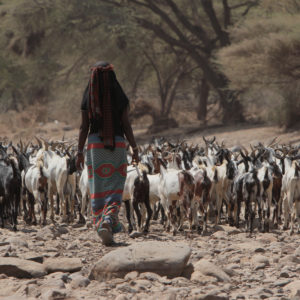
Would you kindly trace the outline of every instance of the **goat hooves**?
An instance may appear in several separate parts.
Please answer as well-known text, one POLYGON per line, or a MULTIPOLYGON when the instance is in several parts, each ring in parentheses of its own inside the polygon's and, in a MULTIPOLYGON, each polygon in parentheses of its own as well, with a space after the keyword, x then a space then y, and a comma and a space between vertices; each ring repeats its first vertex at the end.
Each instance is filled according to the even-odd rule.
POLYGON ((172 232, 173 236, 176 236, 177 232, 175 230, 172 232))
POLYGON ((149 229, 146 229, 146 227, 143 231, 144 234, 148 234, 149 233, 149 229))

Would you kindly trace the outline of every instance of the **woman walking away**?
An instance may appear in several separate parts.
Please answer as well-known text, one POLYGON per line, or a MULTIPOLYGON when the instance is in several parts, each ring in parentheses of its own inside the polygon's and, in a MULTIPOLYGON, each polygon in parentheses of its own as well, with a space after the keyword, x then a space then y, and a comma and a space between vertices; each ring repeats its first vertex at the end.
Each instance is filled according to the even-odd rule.
POLYGON ((76 165, 78 170, 82 170, 84 162, 84 157, 83 152, 86 139, 88 136, 87 155, 88 179, 89 181, 93 222, 97 231, 104 245, 111 245, 113 242, 113 234, 120 232, 122 228, 118 219, 118 215, 122 200, 122 194, 125 182, 127 171, 127 167, 126 146, 124 137, 124 133, 133 151, 132 160, 138 163, 138 147, 137 147, 128 115, 129 101, 118 82, 112 65, 106 62, 98 62, 91 69, 91 74, 89 82, 84 94, 81 106, 82 118, 79 134, 78 151, 76 165))

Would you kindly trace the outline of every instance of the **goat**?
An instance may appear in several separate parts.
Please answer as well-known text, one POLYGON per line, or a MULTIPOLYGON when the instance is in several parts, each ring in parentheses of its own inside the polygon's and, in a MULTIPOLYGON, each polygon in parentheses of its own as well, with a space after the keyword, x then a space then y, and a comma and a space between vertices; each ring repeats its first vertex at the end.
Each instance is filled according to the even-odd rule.
POLYGON ((194 191, 193 200, 195 204, 194 218, 196 219, 196 223, 198 224, 198 232, 200 232, 200 229, 198 221, 197 212, 197 206, 199 210, 199 211, 202 215, 203 221, 203 229, 202 233, 204 234, 207 230, 207 223, 208 209, 210 201, 210 192, 212 184, 212 183, 208 176, 207 177, 207 172, 205 168, 200 168, 193 171, 192 172, 194 179, 194 191))
POLYGON ((195 210, 193 198, 194 196, 194 191, 195 187, 194 180, 193 176, 187 171, 185 171, 185 170, 178 173, 179 186, 179 190, 178 197, 179 195, 178 204, 180 211, 180 221, 178 229, 182 231, 183 223, 184 219, 182 215, 184 212, 186 219, 187 217, 190 223, 190 230, 192 230, 193 224, 195 227, 196 218, 193 218, 193 211, 195 210))
POLYGON ((246 230, 249 230, 251 234, 253 231, 253 223, 255 216, 255 209, 257 202, 257 197, 260 193, 260 186, 259 181, 257 175, 257 171, 258 170, 254 169, 249 172, 242 174, 237 175, 233 183, 233 191, 232 191, 234 206, 234 216, 235 224, 238 229, 239 225, 239 218, 240 214, 241 204, 243 201, 245 204, 245 212, 246 230))
POLYGON ((295 157, 291 159, 285 158, 286 166, 286 171, 283 177, 282 183, 283 199, 284 223, 284 229, 288 229, 289 218, 289 214, 291 214, 290 234, 293 234, 294 230, 294 223, 297 218, 298 227, 297 232, 300 233, 300 167, 298 163, 295 159, 297 158, 295 157))
POLYGON ((21 193, 21 175, 16 162, 14 158, 10 157, 6 154, 6 150, 1 145, 1 149, 0 170, 0 210, 1 222, 2 229, 4 226, 4 214, 6 213, 11 220, 13 226, 13 230, 16 231, 17 229, 17 219, 20 201, 21 193))
POLYGON ((149 194, 150 187, 149 186, 149 181, 147 175, 147 173, 144 169, 141 176, 140 174, 136 177, 134 181, 132 205, 136 214, 138 221, 138 226, 141 231, 141 213, 139 209, 139 204, 144 205, 146 206, 147 212, 147 218, 144 230, 145 233, 149 232, 149 230, 150 220, 153 212, 150 205, 149 194))

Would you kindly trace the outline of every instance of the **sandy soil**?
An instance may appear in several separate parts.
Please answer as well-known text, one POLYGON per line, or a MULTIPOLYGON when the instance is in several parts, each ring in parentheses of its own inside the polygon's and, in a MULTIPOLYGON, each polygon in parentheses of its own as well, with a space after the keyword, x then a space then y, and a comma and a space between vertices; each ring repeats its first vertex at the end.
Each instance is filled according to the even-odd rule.
MULTIPOLYGON (((205 127, 196 122, 185 125, 184 124, 179 127, 166 130, 152 134, 147 133, 147 129, 140 126, 133 125, 134 133, 139 144, 149 143, 153 137, 164 137, 175 141, 183 139, 192 144, 204 144, 202 136, 209 137, 217 136, 215 137, 220 144, 224 140, 225 146, 229 147, 237 145, 242 145, 246 147, 261 142, 267 145, 273 138, 277 137, 277 142, 281 144, 288 144, 290 143, 294 145, 300 143, 300 132, 297 128, 286 132, 275 126, 258 125, 248 124, 239 124, 228 126, 224 126, 218 125, 205 127)), ((63 138, 76 142, 78 137, 78 128, 75 128, 65 123, 57 121, 46 123, 39 123, 29 126, 6 126, 0 123, 0 140, 4 138, 17 142, 21 138, 27 140, 32 140, 34 136, 43 137, 52 140, 60 140, 63 138)))

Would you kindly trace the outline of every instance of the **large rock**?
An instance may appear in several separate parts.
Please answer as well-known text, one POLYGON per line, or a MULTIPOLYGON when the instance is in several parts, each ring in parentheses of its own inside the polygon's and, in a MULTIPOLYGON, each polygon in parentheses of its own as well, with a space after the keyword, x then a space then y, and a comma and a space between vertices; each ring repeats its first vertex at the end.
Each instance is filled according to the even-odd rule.
POLYGON ((0 260, 0 273, 19 278, 36 278, 41 277, 47 274, 47 273, 44 266, 43 265, 36 262, 17 258, 7 257, 1 257, 0 260))
POLYGON ((219 267, 212 263, 204 259, 199 260, 194 266, 194 268, 195 272, 192 274, 191 279, 196 281, 200 281, 203 279, 201 275, 201 274, 205 276, 206 277, 214 277, 219 281, 225 282, 229 282, 230 281, 230 277, 219 267))
POLYGON ((123 278, 128 273, 132 271, 138 271, 139 273, 146 272, 151 272, 171 278, 180 276, 189 259, 191 252, 190 248, 186 245, 181 243, 163 242, 149 241, 151 242, 144 242, 136 243, 128 247, 117 249, 107 254, 94 265, 90 274, 90 279, 95 279, 99 281, 103 281, 112 278, 123 278))
POLYGON ((28 248, 28 244, 26 240, 22 237, 11 237, 6 240, 6 242, 8 242, 12 245, 16 246, 17 247, 21 247, 28 248))
POLYGON ((43 265, 45 266, 46 270, 48 273, 61 272, 76 272, 81 270, 82 266, 81 260, 78 258, 50 258, 45 261, 43 265))

